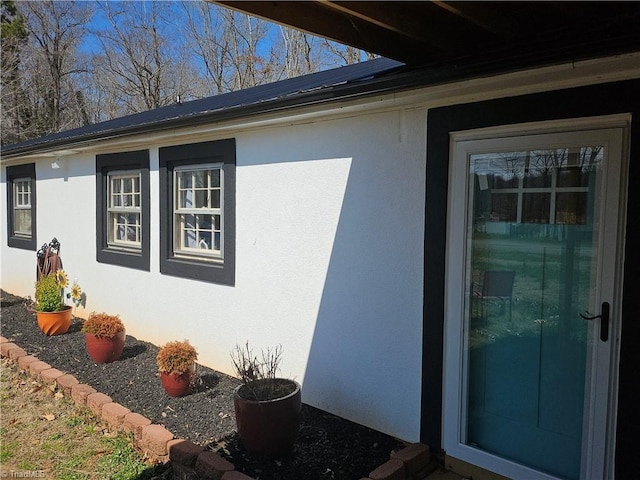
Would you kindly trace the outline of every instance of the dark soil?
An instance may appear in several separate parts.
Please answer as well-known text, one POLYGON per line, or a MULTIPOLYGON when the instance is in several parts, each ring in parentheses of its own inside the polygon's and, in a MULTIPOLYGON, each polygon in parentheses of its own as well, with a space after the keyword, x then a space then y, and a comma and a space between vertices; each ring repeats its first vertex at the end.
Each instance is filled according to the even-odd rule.
POLYGON ((38 327, 35 313, 28 309, 26 300, 0 290, 2 307, 1 316, 1 334, 31 354, 60 370, 73 374, 81 383, 86 383, 133 411, 142 414, 154 423, 163 425, 177 437, 187 439, 219 453, 235 465, 236 469, 258 480, 324 480, 329 479, 358 480, 388 460, 391 452, 405 445, 391 437, 310 406, 303 404, 300 430, 293 453, 286 457, 275 460, 252 457, 244 450, 237 437, 233 407, 233 392, 239 380, 201 365, 197 366, 195 390, 184 398, 169 398, 161 385, 156 366, 157 346, 127 335, 123 354, 119 360, 110 364, 95 364, 86 353, 84 335, 80 332, 82 319, 75 319, 67 334, 50 337, 43 334, 38 327))

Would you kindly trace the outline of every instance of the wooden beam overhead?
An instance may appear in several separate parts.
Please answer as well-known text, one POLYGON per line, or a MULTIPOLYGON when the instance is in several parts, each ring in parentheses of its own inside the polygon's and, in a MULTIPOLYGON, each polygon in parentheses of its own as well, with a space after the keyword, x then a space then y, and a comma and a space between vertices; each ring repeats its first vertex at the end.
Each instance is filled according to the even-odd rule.
POLYGON ((206 0, 211 2, 367 51, 398 60, 411 65, 457 65, 466 62, 537 64, 586 58, 607 54, 616 54, 640 50, 640 2, 571 1, 567 2, 490 2, 433 0, 429 1, 353 1, 331 0, 280 1, 206 0))
POLYGON ((420 57, 427 53, 431 55, 437 55, 441 52, 436 46, 425 44, 419 50, 413 41, 401 32, 395 32, 360 17, 341 11, 333 6, 332 2, 320 1, 296 1, 274 2, 223 0, 215 3, 268 20, 296 28, 305 32, 394 59, 395 52, 399 49, 405 52, 403 57, 409 59, 420 57), (385 42, 380 41, 384 38, 385 42))
POLYGON ((433 4, 458 17, 472 25, 474 25, 492 34, 505 39, 509 39, 517 37, 518 33, 522 29, 522 25, 515 18, 504 15, 504 9, 502 15, 496 15, 495 9, 483 2, 457 2, 433 0, 433 4))
MULTIPOLYGON (((322 4, 340 14, 345 14, 377 26, 381 29, 379 33, 381 42, 388 35, 393 34, 413 43, 413 49, 433 49, 437 52, 463 52, 473 36, 477 39, 479 35, 484 33, 475 28, 461 30, 459 21, 451 16, 445 18, 433 2, 399 1, 393 2, 339 1, 322 0, 322 4), (453 31, 458 32, 454 37, 453 31)), ((387 42, 393 40, 388 36, 387 42)))

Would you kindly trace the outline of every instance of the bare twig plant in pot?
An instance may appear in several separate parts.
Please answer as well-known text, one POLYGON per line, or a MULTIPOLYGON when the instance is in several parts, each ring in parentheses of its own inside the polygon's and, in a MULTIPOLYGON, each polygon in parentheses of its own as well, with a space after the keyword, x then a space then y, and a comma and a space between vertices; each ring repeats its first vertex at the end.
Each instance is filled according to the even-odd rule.
POLYGON ((167 394, 173 397, 181 397, 190 394, 195 377, 195 362, 197 359, 197 350, 186 340, 182 341, 174 341, 160 347, 157 357, 157 362, 162 384, 167 394))
POLYGON ((124 325, 118 316, 105 313, 100 313, 92 312, 82 326, 82 330, 85 334, 86 349, 90 357, 97 363, 109 363, 118 360, 123 351, 126 335, 124 325))
POLYGON ((301 409, 301 385, 294 380, 277 377, 282 353, 281 346, 261 352, 261 360, 254 355, 247 342, 244 347, 237 345, 231 356, 236 373, 243 383, 234 391, 234 402, 237 430, 241 443, 251 454, 277 458, 288 454, 292 451, 299 429, 301 409))

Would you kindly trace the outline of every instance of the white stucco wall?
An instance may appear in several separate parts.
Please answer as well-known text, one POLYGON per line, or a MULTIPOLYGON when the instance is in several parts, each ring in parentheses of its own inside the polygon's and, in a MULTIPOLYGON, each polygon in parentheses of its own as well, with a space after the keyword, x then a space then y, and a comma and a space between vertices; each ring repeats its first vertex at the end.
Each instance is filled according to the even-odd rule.
MULTIPOLYGON (((56 236, 62 244, 61 257, 71 278, 77 278, 87 295, 87 309, 120 314, 130 335, 158 344, 177 339, 189 339, 199 351, 201 364, 231 373, 230 350, 248 340, 255 351, 281 343, 284 350, 282 373, 303 383, 303 401, 409 441, 419 441, 422 362, 422 321, 426 131, 428 108, 451 104, 637 77, 640 53, 504 75, 350 102, 319 113, 317 108, 234 124, 202 127, 195 131, 170 131, 146 137, 120 139, 61 158, 59 170, 50 168, 54 157, 26 158, 11 162, 36 163, 38 246, 56 236), (220 139, 236 137, 236 284, 230 287, 159 274, 159 217, 158 148, 167 145, 220 139), (95 248, 95 154, 134 150, 150 149, 151 261, 150 272, 97 263, 95 248)), ((19 295, 33 295, 36 252, 7 247, 5 170, 3 161, 0 201, 0 267, 1 288, 19 295)))
MULTIPOLYGON (((419 439, 420 404, 425 157, 425 109, 356 115, 348 118, 317 120, 303 124, 212 134, 206 140, 235 137, 237 146, 236 193, 236 282, 234 288, 159 274, 158 148, 167 143, 150 143, 151 263, 150 273, 96 262, 95 230, 95 158, 96 150, 59 159, 60 169, 51 168, 52 158, 37 161, 37 245, 58 237, 65 269, 87 294, 87 313, 94 310, 120 314, 130 335, 158 344, 175 339, 188 339, 198 348, 201 364, 231 373, 230 350, 248 340, 255 350, 281 344, 284 351, 281 373, 303 383, 303 401, 413 442, 419 439)), ((8 247, 3 228, 2 249, 2 289, 21 295, 33 295, 36 253, 8 247)))

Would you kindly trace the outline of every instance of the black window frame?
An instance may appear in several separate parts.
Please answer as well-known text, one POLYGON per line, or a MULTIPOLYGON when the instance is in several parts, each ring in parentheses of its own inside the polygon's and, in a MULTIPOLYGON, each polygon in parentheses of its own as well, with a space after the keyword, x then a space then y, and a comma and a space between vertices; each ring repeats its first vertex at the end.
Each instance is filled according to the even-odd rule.
POLYGON ((36 174, 35 163, 26 164, 6 167, 7 205, 7 243, 9 247, 35 251, 37 250, 36 219, 36 174), (16 236, 14 232, 14 180, 21 178, 30 178, 31 182, 30 188, 31 202, 31 237, 27 238, 23 236, 16 236))
POLYGON ((123 152, 96 155, 96 262, 115 265, 146 271, 150 271, 150 194, 149 163, 149 150, 139 150, 135 151, 123 152), (140 171, 141 209, 141 222, 142 230, 141 247, 139 251, 113 247, 108 244, 108 200, 107 196, 108 188, 107 182, 110 172, 125 171, 140 171))
POLYGON ((231 286, 235 286, 235 195, 236 147, 235 138, 165 147, 159 148, 160 216, 160 272, 163 274, 231 286), (204 165, 202 164, 222 164, 224 179, 223 204, 224 226, 223 224, 224 253, 222 261, 211 261, 204 258, 174 256, 174 170, 178 167, 204 165))

